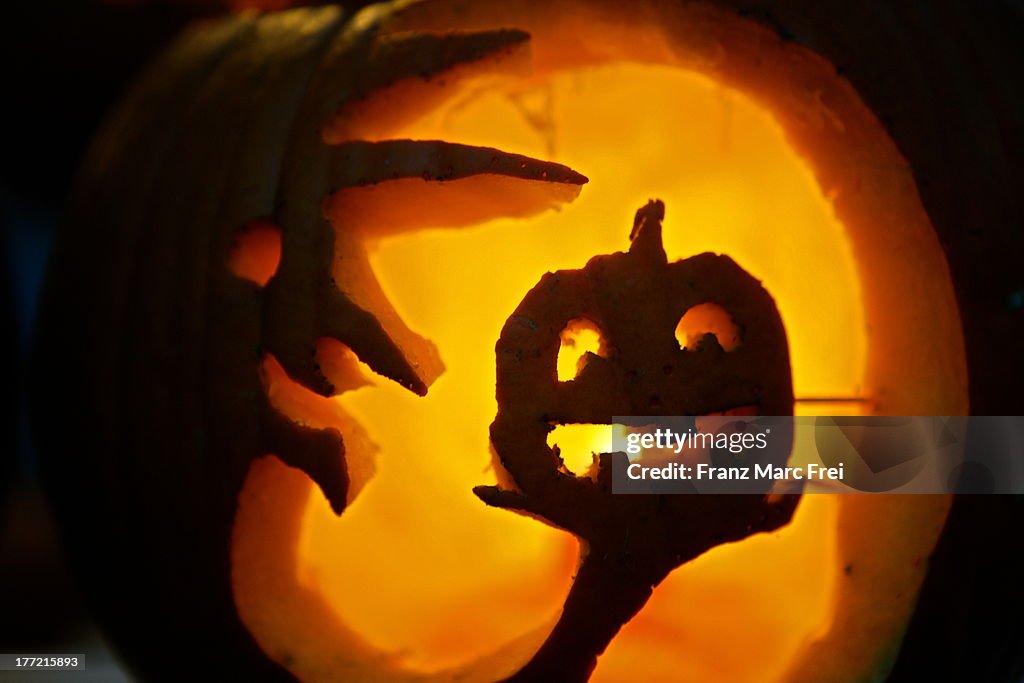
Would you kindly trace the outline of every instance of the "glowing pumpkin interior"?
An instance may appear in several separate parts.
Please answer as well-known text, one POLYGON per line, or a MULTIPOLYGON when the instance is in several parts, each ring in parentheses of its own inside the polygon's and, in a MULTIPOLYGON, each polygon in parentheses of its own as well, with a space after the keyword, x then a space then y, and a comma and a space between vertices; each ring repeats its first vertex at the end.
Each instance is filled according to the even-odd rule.
MULTIPOLYGON (((270 455, 254 464, 240 499, 233 550, 235 598, 243 620, 267 654, 304 680, 440 679, 495 680, 521 667, 549 630, 571 583, 580 550, 574 537, 529 518, 489 508, 471 493, 474 485, 494 483, 487 429, 494 416, 494 345, 504 321, 544 272, 582 267, 591 256, 625 250, 634 209, 655 196, 667 204, 664 239, 670 260, 708 251, 729 254, 773 294, 787 329, 798 414, 964 413, 965 374, 959 323, 946 266, 904 162, 876 120, 826 62, 746 21, 718 12, 668 17, 597 14, 560 1, 541 11, 502 1, 456 15, 443 3, 427 3, 387 20, 384 31, 517 27, 532 34, 531 72, 465 74, 422 95, 420 82, 399 83, 324 132, 327 140, 355 137, 453 141, 565 163, 591 179, 574 202, 536 215, 473 222, 472 187, 438 196, 413 185, 395 194, 384 218, 354 201, 331 214, 336 229, 358 233, 370 249, 373 273, 404 322, 436 344, 447 369, 423 398, 362 368, 335 398, 321 398, 293 383, 271 357, 263 367, 272 403, 299 423, 342 431, 353 485, 349 506, 339 518, 310 480, 270 455), (380 227, 432 214, 435 201, 467 219, 393 235, 380 227)), ((593 680, 811 680, 883 667, 899 638, 948 506, 944 497, 806 495, 788 528, 717 548, 674 572, 600 659, 593 680)), ((565 425, 551 433, 572 471, 583 472, 594 452, 610 450, 608 427, 565 425)), ((558 372, 570 378, 579 353, 600 347, 595 331, 567 330, 558 372)), ((712 312, 698 312, 679 329, 680 344, 706 330, 731 339, 738 333, 712 312)), ((263 277, 276 256, 262 239, 252 269, 263 277)))

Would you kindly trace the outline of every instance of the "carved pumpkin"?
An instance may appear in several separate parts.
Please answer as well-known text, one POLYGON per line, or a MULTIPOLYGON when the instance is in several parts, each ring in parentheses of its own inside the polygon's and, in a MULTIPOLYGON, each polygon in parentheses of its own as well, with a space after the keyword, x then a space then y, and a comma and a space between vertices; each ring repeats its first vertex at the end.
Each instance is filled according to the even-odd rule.
MULTIPOLYGON (((241 16, 195 28, 154 65, 110 120, 86 162, 54 264, 40 333, 37 414, 59 423, 39 432, 70 544, 98 617, 130 664, 149 677, 177 681, 195 673, 247 680, 294 676, 304 680, 572 680, 860 680, 888 670, 949 507, 948 497, 808 496, 779 503, 762 521, 733 528, 724 503, 705 502, 706 529, 729 529, 636 565, 647 573, 620 619, 588 625, 572 576, 598 541, 588 503, 566 512, 563 496, 530 501, 529 468, 512 452, 523 443, 536 452, 558 445, 566 482, 603 448, 582 424, 637 402, 566 391, 562 418, 533 414, 545 399, 528 386, 533 371, 502 356, 523 343, 510 316, 519 304, 553 316, 543 338, 544 381, 555 381, 556 342, 573 351, 563 329, 584 307, 551 312, 552 300, 529 290, 546 271, 574 272, 597 254, 618 264, 629 214, 647 197, 662 197, 669 210, 661 267, 709 273, 708 291, 722 293, 734 277, 761 326, 743 330, 741 309, 687 322, 686 306, 674 300, 686 353, 720 355, 729 344, 770 364, 749 373, 757 410, 798 411, 965 414, 965 372, 958 314, 943 254, 917 196, 910 170, 871 112, 827 62, 753 22, 700 2, 435 1, 374 6, 348 17, 335 7, 241 16), (500 467, 489 471, 488 426, 499 409, 491 434, 500 467)), ((711 412, 746 406, 670 378, 643 379, 667 392, 658 412, 711 412)), ((769 503, 740 496, 734 518, 763 513, 769 503)), ((584 387, 603 365, 590 354, 572 387, 584 387)), ((718 376, 700 366, 679 375, 711 382, 718 376)), ((618 340, 640 362, 665 362, 618 340)), ((606 582, 584 595, 614 602, 606 582)))

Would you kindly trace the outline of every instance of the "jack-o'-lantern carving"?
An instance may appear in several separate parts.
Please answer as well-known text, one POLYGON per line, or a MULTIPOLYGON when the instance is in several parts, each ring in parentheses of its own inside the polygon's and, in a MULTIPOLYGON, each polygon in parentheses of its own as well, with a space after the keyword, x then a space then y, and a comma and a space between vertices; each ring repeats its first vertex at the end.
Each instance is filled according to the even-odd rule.
MULTIPOLYGON (((589 477, 576 477, 564 467, 557 450, 546 445, 547 434, 555 424, 611 424, 617 414, 709 415, 747 409, 779 416, 793 412, 792 391, 785 334, 774 303, 760 285, 728 258, 708 253, 669 265, 661 240, 664 205, 652 201, 637 213, 629 252, 594 258, 581 270, 548 274, 527 296, 506 323, 497 346, 498 415, 490 430, 504 486, 477 489, 484 501, 535 516, 572 533, 584 543, 581 562, 558 622, 539 651, 511 680, 586 680, 614 634, 640 609, 652 591, 673 569, 722 543, 739 540, 757 532, 774 530, 788 522, 797 503, 797 495, 645 496, 613 495, 611 455, 603 454, 591 465, 589 477), (692 349, 678 346, 674 328, 692 306, 719 305, 743 333, 743 346, 725 351, 713 333, 707 333, 692 349), (557 381, 557 359, 562 332, 576 321, 586 321, 601 331, 600 355, 588 352, 578 361, 578 373, 568 382, 557 381)), ((777 444, 788 454, 789 444, 777 444)))
MULTIPOLYGON (((196 670, 247 680, 370 681, 543 679, 800 681, 862 679, 886 670, 895 653, 949 505, 947 497, 814 497, 703 502, 710 538, 686 533, 643 566, 646 585, 623 612, 582 635, 586 620, 570 615, 575 573, 600 537, 586 526, 615 508, 580 503, 572 509, 534 497, 516 447, 561 454, 560 479, 584 487, 592 453, 608 452, 599 428, 617 399, 664 401, 652 414, 756 409, 771 412, 965 413, 965 373, 958 315, 946 265, 905 162, 869 109, 826 61, 759 25, 704 3, 428 0, 375 5, 350 16, 332 7, 238 16, 195 28, 154 65, 111 119, 88 158, 55 260, 40 330, 36 410, 41 442, 71 548, 102 624, 131 666, 151 678, 177 680, 196 670), (642 370, 586 344, 586 319, 593 337, 620 335, 628 306, 606 320, 582 303, 552 317, 544 333, 544 381, 556 381, 562 353, 581 370, 558 404, 564 416, 528 416, 547 400, 512 385, 536 377, 501 354, 519 348, 514 310, 553 300, 529 291, 546 272, 580 273, 641 255, 645 231, 620 255, 630 214, 652 196, 669 208, 662 250, 634 278, 590 298, 640 295, 644 276, 682 261, 683 279, 707 269, 707 291, 687 300, 672 282, 633 313, 657 312, 663 350, 614 344, 661 374, 638 379, 636 395, 614 391, 616 373, 642 370), (729 380, 663 361, 676 354, 744 358, 729 380), (713 390, 683 380, 713 377, 713 390), (606 395, 580 390, 593 379, 606 395)), ((700 511, 701 498, 684 496, 670 506, 700 511)))

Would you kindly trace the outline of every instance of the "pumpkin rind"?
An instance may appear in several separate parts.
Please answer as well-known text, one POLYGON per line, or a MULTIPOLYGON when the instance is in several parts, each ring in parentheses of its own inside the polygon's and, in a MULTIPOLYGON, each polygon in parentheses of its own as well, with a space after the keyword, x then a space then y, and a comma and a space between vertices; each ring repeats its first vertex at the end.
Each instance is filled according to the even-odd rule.
MULTIPOLYGON (((79 379, 58 397, 45 390, 36 395, 37 412, 55 413, 66 400, 77 406, 65 423, 78 441, 66 442, 64 431, 40 430, 40 449, 60 456, 48 460, 48 476, 59 503, 75 500, 77 489, 107 492, 103 499, 60 511, 75 529, 104 529, 103 534, 72 533, 72 556, 91 592, 96 615, 135 668, 149 677, 175 681, 200 668, 218 676, 265 680, 289 675, 263 654, 239 619, 231 587, 230 544, 238 493, 253 460, 271 452, 314 479, 339 513, 351 495, 339 432, 296 424, 268 398, 264 355, 271 352, 293 376, 326 396, 335 391, 316 361, 325 337, 340 338, 371 367, 421 393, 441 369, 430 344, 408 331, 382 298, 372 298, 372 272, 347 291, 332 275, 332 262, 347 248, 350 259, 366 259, 358 242, 333 246, 335 232, 322 213, 327 196, 411 176, 423 182, 539 182, 554 189, 535 192, 525 215, 571 199, 586 179, 564 167, 501 152, 439 142, 323 143, 323 126, 342 103, 327 82, 360 82, 354 70, 378 80, 420 76, 404 69, 428 59, 440 73, 523 41, 521 31, 391 43, 411 53, 398 72, 364 67, 374 33, 359 23, 345 23, 337 7, 261 16, 248 15, 194 28, 166 53, 114 116, 87 158, 52 265, 36 349, 38 387, 59 386, 65 373, 57 358, 74 365, 79 379), (282 263, 264 290, 225 267, 236 230, 265 215, 282 227, 282 263), (106 251, 107 266, 83 257, 97 247, 106 251), (190 660, 167 661, 168 650, 196 653, 190 660), (182 596, 197 596, 188 609, 181 609, 182 596), (71 447, 90 458, 65 457, 71 447), (403 164, 382 165, 392 155, 403 164)), ((372 79, 363 86, 371 93, 380 83, 372 79)))

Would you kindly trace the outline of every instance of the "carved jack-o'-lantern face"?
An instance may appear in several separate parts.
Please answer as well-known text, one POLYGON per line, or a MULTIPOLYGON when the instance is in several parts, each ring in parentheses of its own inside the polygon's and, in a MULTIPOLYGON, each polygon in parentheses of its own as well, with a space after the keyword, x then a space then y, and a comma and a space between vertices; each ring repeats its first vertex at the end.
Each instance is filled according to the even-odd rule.
MULTIPOLYGON (((584 546, 601 540, 586 504, 568 521, 552 508, 524 509, 562 528, 482 504, 473 486, 514 483, 514 488, 478 490, 487 501, 514 508, 533 488, 510 446, 560 447, 566 471, 606 448, 571 428, 621 412, 697 414, 755 407, 767 415, 818 405, 840 411, 961 413, 963 371, 956 315, 943 260, 903 160, 872 115, 825 61, 758 26, 701 3, 464 2, 444 1, 376 6, 349 18, 331 8, 234 19, 194 31, 155 68, 116 116, 89 163, 58 260, 41 355, 74 354, 70 425, 89 457, 64 463, 58 434, 45 435, 69 502, 82 482, 104 493, 67 515, 87 582, 102 599, 100 618, 135 666, 182 675, 157 655, 170 645, 208 654, 207 671, 254 677, 291 674, 305 680, 497 680, 534 661, 582 674, 624 621, 593 673, 594 679, 814 680, 883 670, 909 614, 948 501, 805 497, 798 509, 735 497, 740 513, 775 512, 713 540, 690 534, 639 564, 648 583, 575 654, 552 638, 584 546), (588 280, 589 299, 532 286, 544 272, 578 270, 593 256, 620 251, 630 211, 649 196, 663 197, 672 213, 663 259, 607 291, 588 280), (575 381, 556 384, 557 340, 579 317, 594 323, 610 348, 589 358, 575 381), (684 314, 709 301, 718 304, 736 325, 739 346, 695 328, 684 352, 671 333, 684 314), (515 308, 561 306, 536 342, 517 337, 515 308), (515 366, 502 352, 543 349, 535 367, 515 366), (510 482, 491 471, 487 430, 498 409, 491 438, 510 482), (657 343, 631 338, 630 315, 642 316, 657 343), (905 360, 923 334, 950 336, 905 360), (898 248, 910 239, 917 257, 910 268, 898 248), (882 524, 893 532, 883 539, 865 532, 882 524), (676 572, 674 566, 730 538, 676 572), (496 406, 494 344, 500 336, 496 406)), ((542 471, 585 491, 590 479, 571 477, 549 459, 542 471)), ((597 274, 631 255, 592 262, 597 274)), ((696 515, 729 518, 716 503, 696 515)))
MULTIPOLYGON (((615 415, 703 415, 749 409, 780 415, 792 413, 793 401, 786 336, 776 308, 762 286, 727 257, 705 254, 669 264, 662 243, 663 203, 653 201, 637 213, 629 252, 593 258, 582 270, 550 273, 531 291, 509 319, 497 344, 497 416, 490 429, 505 488, 489 487, 476 490, 485 502, 533 515, 574 534, 586 544, 582 561, 556 626, 534 657, 515 675, 514 680, 586 680, 616 631, 640 610, 652 590, 671 570, 720 544, 778 528, 790 520, 798 496, 727 495, 723 496, 613 495, 611 455, 595 456, 590 478, 577 478, 565 469, 556 449, 547 447, 546 436, 554 424, 610 424, 615 415), (732 314, 743 341, 725 351, 715 335, 705 334, 693 348, 679 348, 674 330, 690 308, 711 303, 732 314), (568 382, 557 382, 556 362, 563 329, 580 319, 595 325, 601 333, 600 356, 589 352, 580 359, 576 376, 568 382)), ((789 440, 780 447, 788 454, 789 440)))

